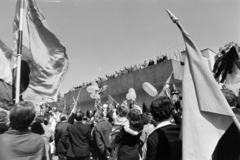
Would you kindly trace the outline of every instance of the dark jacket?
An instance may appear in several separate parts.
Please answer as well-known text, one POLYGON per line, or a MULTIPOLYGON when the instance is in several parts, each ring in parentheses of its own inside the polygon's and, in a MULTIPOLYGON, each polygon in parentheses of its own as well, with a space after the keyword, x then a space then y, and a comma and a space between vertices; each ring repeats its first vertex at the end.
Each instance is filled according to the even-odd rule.
POLYGON ((66 150, 63 145, 61 141, 60 140, 63 136, 67 129, 67 128, 70 124, 67 122, 61 122, 63 123, 59 123, 57 126, 55 130, 55 134, 54 138, 55 137, 56 153, 65 153, 66 151, 66 150))
POLYGON ((179 139, 180 131, 180 126, 174 125, 168 125, 157 129, 151 133, 148 137, 147 144, 147 152, 146 159, 149 160, 181 160, 182 158, 182 141, 183 140, 179 139))
POLYGON ((111 149, 109 140, 109 136, 112 130, 112 126, 108 121, 103 119, 104 120, 101 120, 95 125, 93 135, 93 158, 96 159, 104 159, 110 155, 111 149))
POLYGON ((61 140, 62 144, 63 144, 67 151, 67 156, 70 157, 74 158, 81 157, 85 157, 90 155, 90 149, 91 139, 90 126, 81 122, 76 122, 75 124, 71 125, 69 125, 61 140), (69 142, 66 140, 69 139, 69 142))

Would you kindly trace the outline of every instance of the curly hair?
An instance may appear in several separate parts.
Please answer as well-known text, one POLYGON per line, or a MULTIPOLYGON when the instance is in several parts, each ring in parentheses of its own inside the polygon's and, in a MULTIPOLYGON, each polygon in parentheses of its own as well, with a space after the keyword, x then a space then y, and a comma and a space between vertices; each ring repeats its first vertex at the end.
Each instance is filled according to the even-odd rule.
POLYGON ((229 105, 232 106, 236 106, 237 104, 237 97, 232 90, 226 88, 221 90, 229 105))
POLYGON ((152 115, 154 120, 160 122, 164 120, 169 119, 174 113, 174 107, 172 102, 170 98, 166 96, 162 96, 160 97, 159 97, 153 100, 150 106, 150 112, 152 115))
POLYGON ((8 120, 8 113, 2 110, 1 112, 0 110, 0 123, 5 123, 6 124, 8 120))

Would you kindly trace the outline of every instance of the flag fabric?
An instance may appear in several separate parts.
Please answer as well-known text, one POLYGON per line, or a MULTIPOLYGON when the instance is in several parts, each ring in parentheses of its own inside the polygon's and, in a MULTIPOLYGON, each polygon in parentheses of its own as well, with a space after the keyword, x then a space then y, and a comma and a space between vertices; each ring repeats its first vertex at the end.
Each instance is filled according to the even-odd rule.
POLYGON ((108 97, 108 105, 112 105, 113 108, 117 108, 117 105, 119 105, 113 98, 110 94, 108 97))
POLYGON ((164 84, 162 89, 158 96, 157 97, 163 96, 167 96, 171 98, 170 93, 169 84, 172 78, 173 74, 173 73, 172 71, 168 78, 164 84))
POLYGON ((0 79, 2 80, 8 84, 12 85, 12 74, 11 61, 13 53, 11 49, 9 49, 0 39, 0 79))
POLYGON ((231 124, 233 121, 234 114, 228 104, 220 89, 208 67, 205 65, 204 60, 199 49, 197 47, 189 35, 182 27, 178 22, 177 24, 182 33, 186 48, 186 54, 184 67, 182 92, 183 94, 183 119, 182 123, 183 139, 183 155, 182 159, 187 160, 208 160, 212 159, 212 155, 217 144, 219 140, 231 124))
POLYGON ((75 112, 77 108, 77 106, 81 92, 82 88, 80 88, 76 99, 75 101, 73 97, 73 107, 71 111, 71 112, 70 116, 73 112, 75 112))
MULTIPOLYGON (((48 98, 56 100, 62 83, 67 72, 69 65, 69 61, 65 48, 61 43, 57 37, 50 31, 48 27, 45 19, 34 0, 24 0, 22 28, 23 35, 22 44, 22 59, 28 63, 31 71, 29 76, 30 82, 28 88, 36 93, 48 98)), ((14 32, 14 54, 16 55, 18 36, 19 23, 20 11, 20 6, 21 0, 18 0, 17 2, 13 28, 14 32)))

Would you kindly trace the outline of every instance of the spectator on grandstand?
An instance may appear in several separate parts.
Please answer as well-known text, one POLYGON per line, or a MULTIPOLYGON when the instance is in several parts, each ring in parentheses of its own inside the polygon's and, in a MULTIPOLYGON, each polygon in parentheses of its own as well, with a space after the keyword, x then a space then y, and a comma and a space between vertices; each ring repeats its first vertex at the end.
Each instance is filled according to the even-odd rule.
POLYGON ((41 160, 45 158, 46 158, 45 148, 45 144, 44 140, 41 136, 31 132, 28 128, 35 118, 36 112, 35 108, 32 102, 28 101, 21 101, 13 107, 10 111, 10 129, 1 135, 1 137, 8 150, 10 151, 10 155, 12 160, 17 159, 20 157, 27 160, 28 159, 41 160))
POLYGON ((7 112, 6 112, 2 110, 1 112, 0 110, 0 134, 1 134, 8 130, 8 124, 7 126, 8 120, 8 116, 7 112))
POLYGON ((181 159, 182 155, 182 142, 179 138, 180 132, 180 126, 174 125, 170 122, 171 116, 173 115, 174 111, 174 107, 170 98, 166 96, 156 98, 154 101, 153 100, 150 106, 150 111, 153 117, 154 125, 156 126, 154 130, 149 135, 147 141, 147 150, 146 159, 149 160, 177 160, 181 159))

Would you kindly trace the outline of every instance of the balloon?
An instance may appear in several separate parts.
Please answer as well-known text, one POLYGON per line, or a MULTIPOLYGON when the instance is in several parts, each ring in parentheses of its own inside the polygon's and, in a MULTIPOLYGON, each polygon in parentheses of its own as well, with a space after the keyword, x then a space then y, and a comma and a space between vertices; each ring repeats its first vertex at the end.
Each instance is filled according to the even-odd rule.
POLYGON ((88 86, 86 90, 90 93, 92 93, 99 89, 97 86, 88 86))
POLYGON ((142 84, 142 88, 151 96, 154 97, 158 95, 158 92, 155 87, 150 84, 151 83, 145 82, 142 84))
POLYGON ((129 100, 130 100, 130 94, 128 92, 126 95, 126 99, 129 100))
POLYGON ((94 86, 98 88, 97 90, 99 90, 98 85, 94 80, 91 84, 91 86, 94 86))
POLYGON ((127 93, 129 94, 129 98, 132 100, 135 100, 136 99, 136 95, 135 91, 133 92, 127 93))
POLYGON ((128 91, 128 93, 131 93, 136 91, 132 88, 131 87, 128 91))
POLYGON ((90 96, 92 99, 96 99, 100 98, 100 95, 99 94, 91 93, 90 96))

